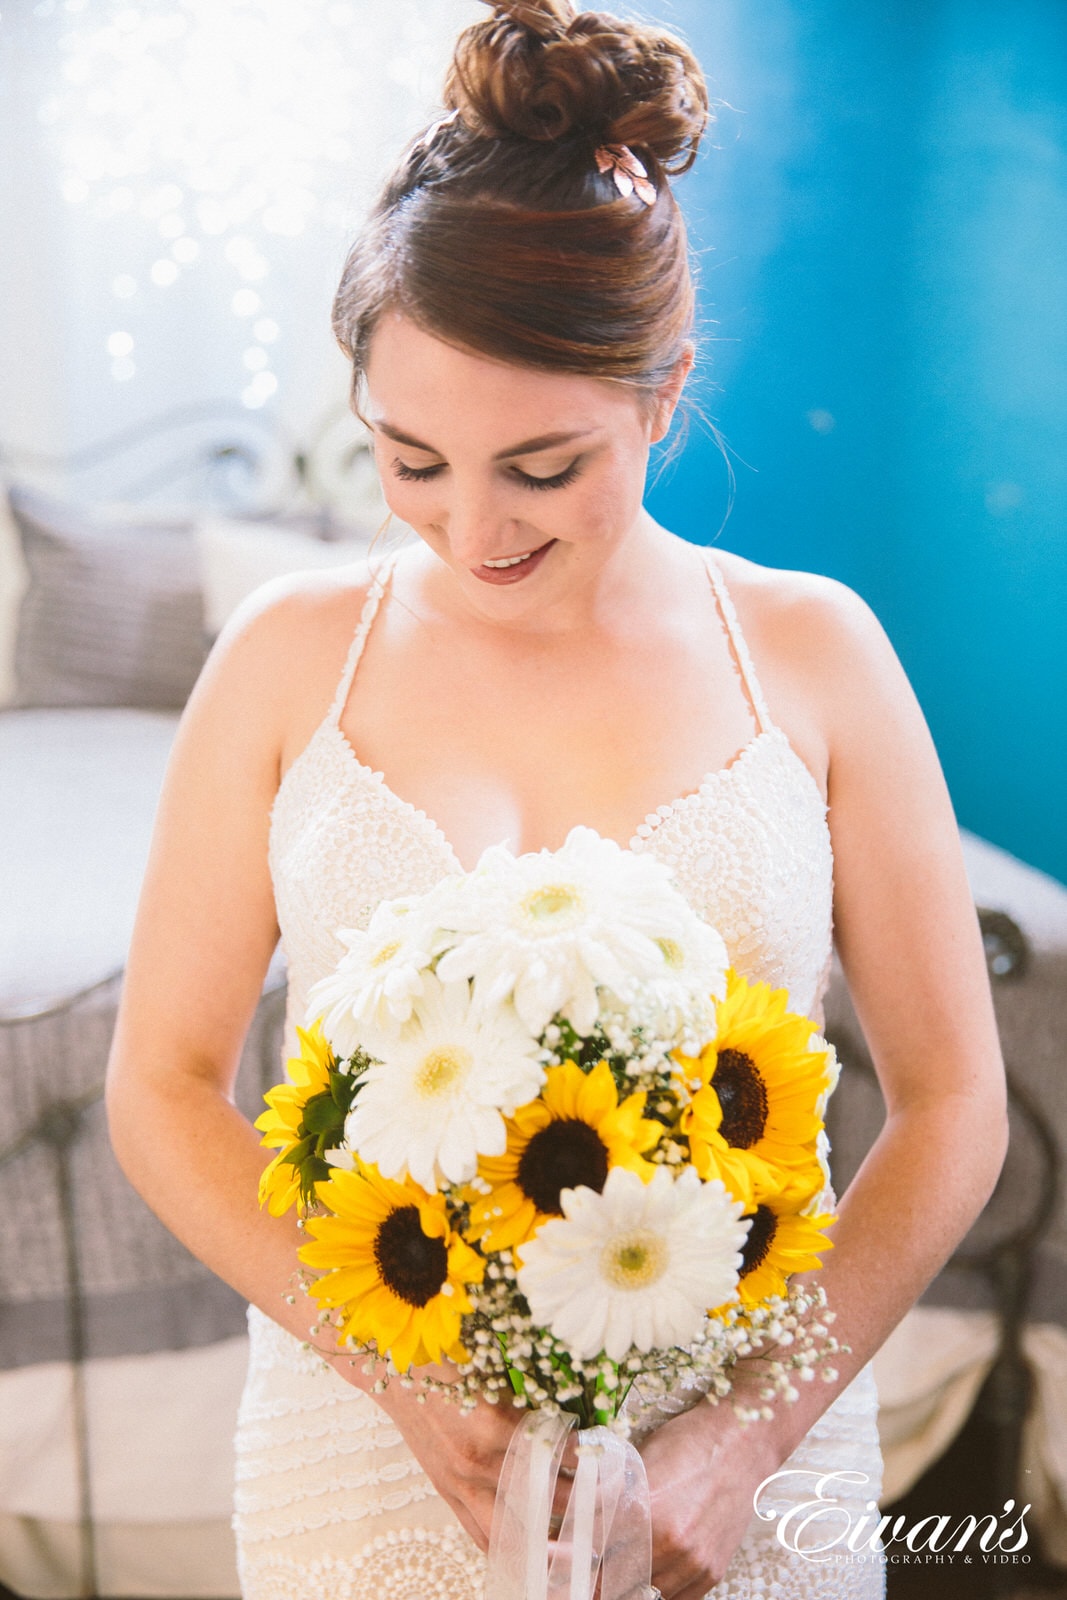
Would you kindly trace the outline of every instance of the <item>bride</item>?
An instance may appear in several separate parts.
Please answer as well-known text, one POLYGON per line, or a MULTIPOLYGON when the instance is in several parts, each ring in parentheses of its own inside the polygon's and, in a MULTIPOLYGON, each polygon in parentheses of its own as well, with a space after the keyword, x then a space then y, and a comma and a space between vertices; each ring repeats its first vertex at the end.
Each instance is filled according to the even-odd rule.
POLYGON ((694 547, 655 524, 641 505, 650 446, 665 437, 692 361, 692 294, 682 219, 669 180, 692 161, 708 113, 704 81, 689 51, 668 33, 552 0, 503 0, 458 40, 442 118, 405 153, 348 260, 334 310, 390 507, 419 537, 395 558, 267 585, 228 624, 187 706, 169 767, 135 931, 109 1075, 113 1144, 130 1178, 181 1240, 251 1301, 252 1357, 238 1436, 237 1534, 247 1600, 308 1600, 319 1594, 481 1600, 494 1491, 517 1414, 483 1405, 468 1416, 394 1385, 374 1396, 360 1366, 336 1356, 329 1372, 303 1349, 312 1312, 291 1286, 299 1233, 256 1206, 264 1151, 230 1099, 237 1060, 280 931, 289 961, 288 1054, 311 986, 341 955, 337 928, 365 925, 380 899, 423 891, 503 839, 515 853, 559 846, 574 823, 665 860, 691 903, 723 932, 735 967, 789 991, 793 1009, 819 1014, 832 930, 887 1101, 885 1128, 845 1196, 822 1279, 848 1351, 832 1384, 808 1384, 769 1421, 743 1429, 727 1406, 688 1405, 642 1437, 653 1510, 654 1582, 667 1600, 882 1594, 884 1569, 870 1538, 850 1565, 816 1566, 784 1547, 774 1518, 829 1472, 840 1513, 874 1528, 880 1475, 870 1357, 959 1241, 991 1191, 1005 1148, 1002 1072, 983 956, 950 802, 925 723, 888 641, 864 603, 837 582, 694 547))

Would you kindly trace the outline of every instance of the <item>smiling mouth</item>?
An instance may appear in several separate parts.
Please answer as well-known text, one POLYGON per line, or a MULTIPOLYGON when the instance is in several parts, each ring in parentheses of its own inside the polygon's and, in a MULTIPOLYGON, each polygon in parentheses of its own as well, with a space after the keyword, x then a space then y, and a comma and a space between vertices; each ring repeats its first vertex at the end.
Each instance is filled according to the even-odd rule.
POLYGON ((488 560, 481 564, 492 569, 501 569, 516 565, 528 560, 533 551, 519 555, 495 560, 488 560))
POLYGON ((474 575, 484 582, 497 584, 518 581, 536 568, 544 556, 555 543, 554 539, 530 551, 510 556, 487 560, 471 570, 474 575))

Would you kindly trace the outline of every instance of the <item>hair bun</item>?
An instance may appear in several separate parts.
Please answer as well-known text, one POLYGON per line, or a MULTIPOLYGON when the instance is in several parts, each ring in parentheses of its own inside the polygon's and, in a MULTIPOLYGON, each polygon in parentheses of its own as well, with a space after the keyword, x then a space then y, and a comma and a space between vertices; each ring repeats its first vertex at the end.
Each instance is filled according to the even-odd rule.
POLYGON ((691 166, 709 116, 707 88, 699 64, 684 42, 663 29, 594 11, 575 12, 570 0, 488 0, 494 15, 467 28, 458 39, 445 87, 445 101, 475 133, 490 137, 517 137, 544 142, 585 134, 595 143, 628 144, 651 154, 666 173, 679 173, 691 166))

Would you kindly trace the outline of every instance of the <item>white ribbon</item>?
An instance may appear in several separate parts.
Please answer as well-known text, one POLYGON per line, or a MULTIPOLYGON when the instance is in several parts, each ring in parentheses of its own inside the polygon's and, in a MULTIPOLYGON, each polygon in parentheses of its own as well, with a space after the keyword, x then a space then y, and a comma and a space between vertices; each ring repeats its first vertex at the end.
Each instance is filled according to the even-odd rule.
POLYGON ((594 1590, 598 1600, 649 1600, 656 1592, 651 1586, 651 1514, 644 1464, 635 1448, 603 1426, 577 1432, 578 1463, 558 1540, 550 1544, 550 1518, 564 1446, 575 1419, 572 1415, 533 1412, 517 1426, 504 1460, 494 1508, 485 1591, 488 1600, 593 1600, 594 1590))

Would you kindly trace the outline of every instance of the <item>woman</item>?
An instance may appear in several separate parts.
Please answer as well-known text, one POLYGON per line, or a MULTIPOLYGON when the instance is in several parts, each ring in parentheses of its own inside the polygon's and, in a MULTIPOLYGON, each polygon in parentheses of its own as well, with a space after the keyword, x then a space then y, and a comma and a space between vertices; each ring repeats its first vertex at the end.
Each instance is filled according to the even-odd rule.
POLYGON ((752 1509, 757 1486, 787 1466, 810 1471, 765 1491, 771 1509, 812 1497, 812 1473, 851 1472, 834 1498, 858 1521, 877 1497, 879 1464, 869 1358, 967 1229, 994 1184, 1005 1144, 1002 1071, 979 937, 948 797, 923 719, 883 632, 859 599, 836 583, 699 550, 657 526, 641 506, 649 447, 666 435, 690 365, 692 300, 684 233, 668 178, 691 163, 708 114, 704 79, 686 47, 663 32, 548 0, 510 1, 461 37, 445 93, 451 111, 405 154, 348 261, 334 312, 391 507, 420 537, 393 562, 269 586, 228 625, 186 710, 166 780, 113 1051, 110 1100, 114 1144, 131 1179, 180 1238, 252 1302, 253 1354, 239 1437, 238 1529, 244 1594, 253 1600, 321 1594, 480 1597, 495 1486, 516 1417, 485 1405, 468 1416, 395 1385, 372 1397, 360 1365, 336 1358, 330 1373, 304 1351, 309 1304, 290 1290, 299 1234, 255 1205, 263 1151, 227 1096, 280 926, 290 964, 289 1045, 311 985, 341 954, 337 928, 365 924, 379 899, 423 890, 503 839, 515 852, 557 847, 575 822, 670 862, 678 886, 723 934, 738 969, 789 989, 793 1008, 817 1012, 829 965, 831 902, 839 951, 885 1092, 888 1121, 841 1207, 823 1280, 848 1349, 835 1384, 809 1384, 769 1422, 743 1429, 728 1407, 693 1406, 643 1439, 654 1521, 654 1581, 668 1600, 750 1596, 882 1593, 879 1558, 823 1569, 791 1553, 752 1509))

